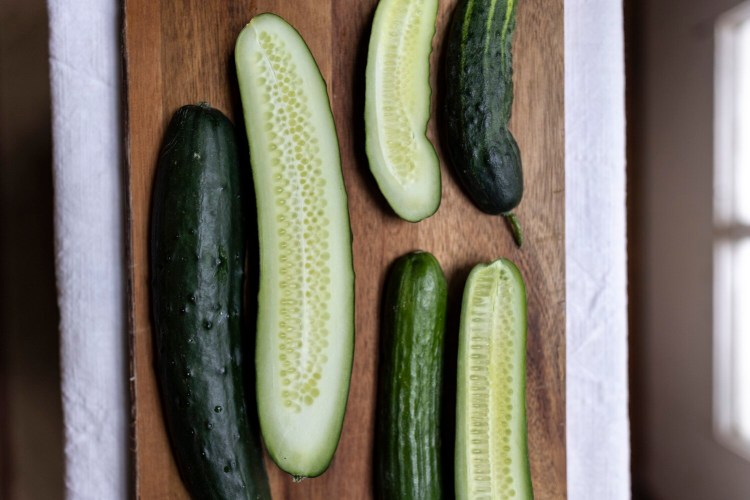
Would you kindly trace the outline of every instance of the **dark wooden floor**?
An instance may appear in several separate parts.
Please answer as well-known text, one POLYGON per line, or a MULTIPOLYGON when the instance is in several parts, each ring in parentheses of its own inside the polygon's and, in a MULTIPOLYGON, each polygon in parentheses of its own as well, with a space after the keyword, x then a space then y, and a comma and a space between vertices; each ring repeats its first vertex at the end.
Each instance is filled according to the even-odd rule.
POLYGON ((48 32, 45 0, 0 0, 0 319, 2 323, 0 330, 0 499, 25 500, 52 500, 63 497, 62 419, 59 383, 58 342, 58 320, 54 272, 49 71, 48 66, 48 32))

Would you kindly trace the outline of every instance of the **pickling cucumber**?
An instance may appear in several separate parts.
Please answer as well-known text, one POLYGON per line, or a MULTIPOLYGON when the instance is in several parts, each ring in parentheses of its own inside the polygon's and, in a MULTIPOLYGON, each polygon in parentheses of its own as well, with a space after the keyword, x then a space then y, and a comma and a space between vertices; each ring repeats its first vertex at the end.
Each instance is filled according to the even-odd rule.
POLYGON ((441 177, 439 161, 435 150, 426 133, 430 110, 429 60, 435 28, 438 0, 380 0, 374 16, 369 46, 366 74, 365 118, 366 134, 366 150, 371 170, 384 196, 394 211, 405 220, 415 222, 430 216, 438 209, 441 197, 441 177))
POLYGON ((258 213, 260 260, 256 355, 257 393, 261 430, 268 452, 279 467, 299 479, 323 474, 332 459, 339 440, 348 395, 353 355, 354 278, 347 198, 343 180, 338 142, 325 84, 316 62, 299 33, 277 15, 263 14, 253 18, 238 36, 235 54, 243 111, 247 130, 258 213))
POLYGON ((518 268, 510 260, 500 259, 486 265, 480 264, 471 271, 466 284, 463 298, 459 332, 455 464, 456 499, 492 498, 497 499, 532 499, 533 495, 528 455, 525 395, 527 315, 525 286, 518 268))
POLYGON ((466 192, 478 208, 489 214, 503 214, 510 223, 516 243, 520 246, 523 241, 519 223, 512 211, 521 201, 523 193, 523 178, 521 156, 517 142, 508 128, 513 100, 512 40, 516 22, 516 9, 518 0, 460 0, 453 17, 447 40, 445 65, 446 85, 446 148, 452 165, 466 192))
POLYGON ((414 252, 397 259, 390 272, 385 293, 376 428, 376 452, 375 463, 377 496, 383 500, 443 499, 441 463, 441 402, 442 398, 444 335, 447 293, 446 279, 438 262, 429 252, 414 252))
POLYGON ((245 369, 252 369, 242 357, 241 321, 244 259, 246 246, 240 169, 234 127, 221 112, 204 105, 180 107, 170 122, 158 162, 152 201, 150 247, 151 297, 156 355, 156 370, 167 428, 179 472, 190 494, 200 499, 268 499, 270 494, 257 430, 248 423, 255 405, 247 406, 243 385, 245 369))

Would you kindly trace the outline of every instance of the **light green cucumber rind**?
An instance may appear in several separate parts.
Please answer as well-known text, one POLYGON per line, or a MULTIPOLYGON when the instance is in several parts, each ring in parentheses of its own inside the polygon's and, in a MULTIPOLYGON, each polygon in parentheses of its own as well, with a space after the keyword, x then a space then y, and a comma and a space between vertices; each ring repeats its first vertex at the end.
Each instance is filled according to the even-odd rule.
MULTIPOLYGON (((330 464, 340 437, 348 394, 353 356, 354 312, 354 275, 351 251, 351 233, 337 137, 324 80, 307 45, 295 29, 274 14, 260 14, 243 29, 237 40, 235 55, 255 185, 260 247, 260 279, 256 357, 258 407, 262 434, 269 454, 279 467, 297 477, 314 477, 323 473, 330 464), (259 57, 270 68, 270 62, 256 38, 262 33, 271 33, 285 44, 302 83, 297 86, 305 96, 311 128, 307 131, 317 143, 322 174, 309 182, 323 182, 324 194, 314 201, 315 206, 303 205, 304 210, 319 210, 329 223, 320 230, 320 238, 305 239, 307 246, 325 242, 328 256, 324 263, 329 272, 326 291, 331 294, 325 312, 331 316, 325 323, 328 344, 322 349, 328 360, 320 362, 319 394, 310 406, 302 406, 302 413, 295 414, 282 404, 281 356, 280 335, 276 325, 283 320, 279 308, 282 272, 280 224, 276 210, 280 200, 274 191, 272 141, 266 128, 279 121, 267 106, 269 85, 261 86, 256 78, 261 65, 252 60, 259 57)), ((309 356, 312 331, 304 329, 304 325, 293 325, 306 336, 299 351, 309 356)), ((301 273, 315 272, 302 269, 301 273)))
MULTIPOLYGON (((382 82, 397 73, 384 67, 388 30, 394 28, 391 21, 393 10, 408 3, 414 5, 415 1, 405 2, 398 0, 381 0, 375 12, 368 51, 365 108, 366 150, 371 170, 381 191, 391 207, 400 217, 408 221, 417 222, 434 214, 440 205, 441 193, 441 176, 439 158, 427 135, 427 129, 430 112, 431 87, 429 81, 430 66, 429 61, 435 29, 438 2, 434 0, 421 2, 425 6, 418 12, 412 12, 412 16, 418 16, 421 22, 417 42, 410 52, 415 55, 407 60, 391 61, 394 65, 412 70, 414 99, 409 102, 394 102, 390 99, 384 99, 381 93, 382 82), (412 161, 415 166, 413 180, 406 180, 402 174, 396 171, 397 165, 385 152, 385 141, 386 125, 383 118, 386 106, 400 107, 409 123, 409 131, 414 138, 416 150, 412 161)), ((420 9, 421 5, 415 5, 414 9, 420 9)))
MULTIPOLYGON (((513 325, 515 342, 511 356, 515 366, 512 371, 514 382, 509 386, 505 380, 490 381, 499 384, 494 398, 490 395, 489 408, 497 407, 497 392, 502 391, 513 390, 512 426, 510 442, 512 488, 515 494, 512 498, 522 500, 533 499, 533 493, 528 453, 525 396, 527 315, 525 286, 520 272, 514 264, 506 259, 500 259, 489 264, 478 264, 471 272, 467 280, 463 298, 459 333, 458 364, 455 460, 455 493, 458 500, 472 498, 475 485, 469 475, 470 444, 471 440, 469 414, 471 406, 469 390, 470 376, 469 364, 470 360, 468 331, 472 320, 469 313, 475 285, 481 273, 488 271, 499 272, 502 268, 511 273, 512 299, 519 321, 513 325)), ((497 365, 502 348, 496 341, 490 348, 490 363, 497 365)), ((499 446, 500 433, 490 430, 489 442, 499 446)), ((491 464, 493 476, 506 465, 497 460, 491 464)), ((492 498, 504 498, 509 496, 495 490, 492 494, 492 498)), ((491 340, 497 340, 497 335, 491 340)))

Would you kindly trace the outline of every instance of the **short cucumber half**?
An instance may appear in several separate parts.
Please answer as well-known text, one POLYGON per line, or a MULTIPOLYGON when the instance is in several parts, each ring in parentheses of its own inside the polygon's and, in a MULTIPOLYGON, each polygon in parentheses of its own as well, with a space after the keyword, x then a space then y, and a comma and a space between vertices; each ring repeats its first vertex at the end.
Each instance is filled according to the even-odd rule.
POLYGON ((339 442, 349 387, 353 350, 353 273, 350 226, 337 137, 325 84, 313 56, 297 31, 278 16, 264 13, 252 19, 237 38, 235 57, 250 151, 257 206, 260 248, 260 275, 256 358, 258 406, 262 434, 269 453, 280 468, 299 478, 317 476, 326 470, 339 442))
POLYGON ((518 268, 510 260, 500 259, 489 264, 480 264, 473 269, 468 278, 463 299, 459 334, 455 466, 456 499, 495 498, 532 499, 533 495, 528 455, 525 396, 527 319, 525 286, 518 268))
POLYGON ((432 215, 439 207, 441 195, 441 178, 439 161, 434 148, 426 134, 430 113, 431 88, 429 82, 431 43, 434 35, 438 0, 381 0, 375 12, 368 53, 365 106, 366 150, 371 170, 383 194, 395 212, 403 219, 416 222, 432 215))

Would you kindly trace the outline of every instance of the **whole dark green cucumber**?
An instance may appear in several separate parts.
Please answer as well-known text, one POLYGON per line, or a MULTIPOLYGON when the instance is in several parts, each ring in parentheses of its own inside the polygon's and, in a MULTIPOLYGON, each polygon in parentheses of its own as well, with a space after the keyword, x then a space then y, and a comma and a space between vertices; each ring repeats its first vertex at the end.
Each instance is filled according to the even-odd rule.
POLYGON ((508 128, 513 100, 512 37, 516 22, 515 12, 518 0, 461 0, 455 11, 448 36, 446 54, 446 135, 449 157, 465 190, 478 208, 489 214, 502 214, 509 218, 517 244, 520 246, 522 239, 519 225, 511 211, 520 203, 523 192, 523 180, 521 158, 517 143, 508 128))
POLYGON ((379 498, 385 500, 416 499, 439 499, 443 497, 441 474, 440 404, 442 397, 444 334, 447 293, 446 279, 438 262, 429 252, 415 252, 401 257, 395 263, 389 275, 385 293, 377 414, 376 463, 376 489, 379 498))
POLYGON ((179 108, 169 124, 158 163, 153 193, 151 229, 151 295, 156 351, 156 369, 167 427, 174 455, 182 478, 192 496, 197 499, 267 499, 270 495, 257 429, 250 426, 248 410, 243 385, 243 369, 252 370, 241 356, 241 318, 245 237, 241 177, 234 129, 230 121, 219 111, 203 104, 179 108))

